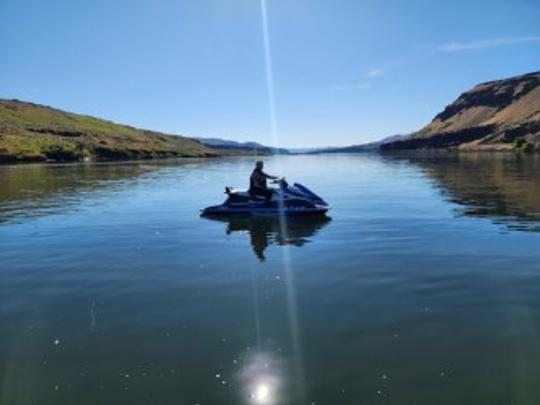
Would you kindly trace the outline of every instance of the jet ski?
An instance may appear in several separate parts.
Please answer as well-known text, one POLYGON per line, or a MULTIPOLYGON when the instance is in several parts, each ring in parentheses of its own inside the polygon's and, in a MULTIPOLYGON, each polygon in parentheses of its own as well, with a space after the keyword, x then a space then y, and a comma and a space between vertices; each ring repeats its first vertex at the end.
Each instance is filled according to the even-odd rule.
POLYGON ((319 196, 301 184, 295 182, 291 187, 283 177, 274 181, 280 187, 272 189, 273 194, 269 204, 265 204, 265 197, 253 195, 247 190, 240 190, 230 187, 226 187, 225 191, 227 198, 223 204, 219 205, 210 206, 202 210, 201 216, 226 216, 230 215, 259 216, 307 216, 324 215, 331 207, 319 196))

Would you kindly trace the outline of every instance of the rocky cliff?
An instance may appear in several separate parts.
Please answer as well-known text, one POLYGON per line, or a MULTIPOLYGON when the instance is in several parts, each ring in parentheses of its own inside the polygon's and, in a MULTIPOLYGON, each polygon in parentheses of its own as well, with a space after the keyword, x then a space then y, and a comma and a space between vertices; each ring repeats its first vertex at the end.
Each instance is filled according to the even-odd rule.
POLYGON ((434 118, 431 123, 419 131, 402 140, 382 145, 381 150, 446 148, 455 148, 469 150, 479 150, 486 149, 490 150, 519 149, 531 150, 540 148, 540 71, 519 76, 480 84, 463 94, 434 118))

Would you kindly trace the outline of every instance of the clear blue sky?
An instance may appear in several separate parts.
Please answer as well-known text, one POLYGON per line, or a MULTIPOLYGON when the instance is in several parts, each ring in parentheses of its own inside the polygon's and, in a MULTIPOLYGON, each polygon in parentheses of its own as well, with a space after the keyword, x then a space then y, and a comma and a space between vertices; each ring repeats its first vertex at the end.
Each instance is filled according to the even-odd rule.
MULTIPOLYGON (((22 99, 146 128, 191 136, 217 137, 271 143, 266 84, 260 0, 87 0, 2 0, 0 4, 0 97, 22 99)), ((280 143, 284 146, 305 146, 357 144, 398 133, 406 133, 420 128, 462 92, 477 83, 540 69, 540 2, 536 0, 385 1, 381 0, 267 0, 269 29, 273 62, 276 107, 280 143)))

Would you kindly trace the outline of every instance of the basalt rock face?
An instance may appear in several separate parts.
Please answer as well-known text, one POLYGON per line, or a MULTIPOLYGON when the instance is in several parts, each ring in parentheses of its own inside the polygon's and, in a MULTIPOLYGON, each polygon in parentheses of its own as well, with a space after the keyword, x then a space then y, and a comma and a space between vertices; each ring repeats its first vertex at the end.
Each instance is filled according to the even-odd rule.
POLYGON ((454 148, 468 150, 500 150, 526 147, 535 149, 540 143, 540 71, 524 75, 480 84, 463 94, 434 118, 432 122, 424 128, 404 139, 380 146, 382 150, 454 148))

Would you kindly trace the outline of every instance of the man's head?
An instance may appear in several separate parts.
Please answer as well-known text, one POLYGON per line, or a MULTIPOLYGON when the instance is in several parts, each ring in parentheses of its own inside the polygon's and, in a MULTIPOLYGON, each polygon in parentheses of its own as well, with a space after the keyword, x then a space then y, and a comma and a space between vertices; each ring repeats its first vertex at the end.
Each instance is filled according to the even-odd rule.
POLYGON ((256 162, 256 167, 257 169, 262 170, 264 165, 263 161, 260 161, 260 160, 256 162))

